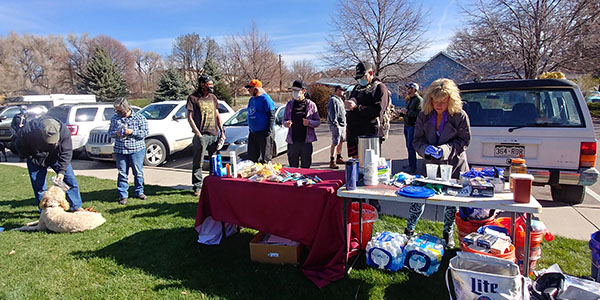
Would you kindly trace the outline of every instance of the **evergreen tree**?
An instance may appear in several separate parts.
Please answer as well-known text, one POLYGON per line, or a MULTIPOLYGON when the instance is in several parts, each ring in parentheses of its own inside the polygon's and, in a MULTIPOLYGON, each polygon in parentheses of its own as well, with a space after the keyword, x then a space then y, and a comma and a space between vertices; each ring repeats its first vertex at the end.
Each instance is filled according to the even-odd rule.
POLYGON ((224 101, 228 104, 231 105, 233 101, 232 92, 229 87, 222 79, 222 75, 218 67, 211 58, 208 58, 204 65, 204 73, 212 77, 214 85, 214 89, 215 89, 214 93, 217 98, 224 101))
POLYGON ((187 99, 187 97, 191 92, 182 76, 177 72, 175 70, 169 69, 160 79, 158 83, 158 87, 155 93, 155 102, 170 100, 182 100, 187 99))
POLYGON ((121 74, 118 68, 112 61, 109 55, 102 47, 98 47, 95 52, 94 55, 87 65, 84 73, 79 75, 82 80, 78 88, 81 93, 95 95, 99 102, 111 102, 118 98, 127 96, 128 94, 126 83, 121 74))

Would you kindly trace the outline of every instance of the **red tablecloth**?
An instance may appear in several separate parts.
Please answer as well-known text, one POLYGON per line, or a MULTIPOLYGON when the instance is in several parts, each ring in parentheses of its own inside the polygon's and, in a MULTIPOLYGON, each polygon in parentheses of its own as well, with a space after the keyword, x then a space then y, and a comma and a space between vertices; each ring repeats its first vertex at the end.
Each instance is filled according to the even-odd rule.
POLYGON ((337 171, 285 168, 291 172, 298 172, 311 176, 317 175, 323 182, 307 186, 298 187, 292 182, 280 183, 264 182, 256 183, 246 179, 209 176, 205 178, 198 204, 195 227, 198 232, 204 220, 208 215, 218 221, 227 222, 288 238, 301 243, 309 249, 308 255, 302 267, 304 274, 318 286, 322 287, 333 281, 344 278, 344 257, 345 253, 343 225, 343 200, 337 197, 336 190, 344 184, 344 172, 337 171))

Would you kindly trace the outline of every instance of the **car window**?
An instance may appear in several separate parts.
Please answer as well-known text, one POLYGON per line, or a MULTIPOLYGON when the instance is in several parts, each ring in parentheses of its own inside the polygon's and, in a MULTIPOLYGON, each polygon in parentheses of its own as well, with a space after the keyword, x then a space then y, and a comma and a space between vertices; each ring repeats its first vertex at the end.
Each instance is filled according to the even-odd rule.
POLYGON ((166 118, 169 114, 176 106, 176 104, 153 104, 148 106, 147 106, 141 110, 140 111, 140 112, 146 119, 151 120, 155 120, 162 119, 166 118))
POLYGON ((12 119, 18 112, 19 114, 20 108, 18 107, 8 107, 10 108, 6 108, 0 115, 0 116, 4 116, 8 119, 12 119))
POLYGON ((224 104, 220 103, 219 104, 219 109, 218 107, 219 113, 229 113, 229 111, 225 106, 224 104))
POLYGON ((175 115, 178 118, 187 118, 187 113, 186 115, 187 110, 185 105, 181 106, 180 109, 179 108, 175 115))
POLYGON ((237 112, 224 123, 224 126, 248 126, 247 117, 247 108, 243 108, 237 112))
POLYGON ((68 115, 69 109, 72 107, 68 106, 57 106, 50 109, 47 114, 59 120, 64 123, 67 123, 68 119, 68 115))
POLYGON ((285 110, 286 109, 282 108, 277 111, 276 120, 276 124, 281 124, 283 123, 283 119, 285 111, 285 110))
POLYGON ((469 116, 471 126, 493 126, 497 127, 508 126, 549 127, 579 127, 583 126, 583 117, 574 91, 570 89, 533 89, 531 90, 493 91, 465 92, 461 93, 464 103, 463 108, 469 116))
POLYGON ((111 120, 111 119, 115 113, 114 107, 106 107, 104 110, 103 115, 103 119, 104 121, 111 120))
POLYGON ((75 117, 75 121, 78 122, 90 122, 94 121, 98 108, 96 107, 88 107, 84 108, 79 108, 76 110, 75 117))

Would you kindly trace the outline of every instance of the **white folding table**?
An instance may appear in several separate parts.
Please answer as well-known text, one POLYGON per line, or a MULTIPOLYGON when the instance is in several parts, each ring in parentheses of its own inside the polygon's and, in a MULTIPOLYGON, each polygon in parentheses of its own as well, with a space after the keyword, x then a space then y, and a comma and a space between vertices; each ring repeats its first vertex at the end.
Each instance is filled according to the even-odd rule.
MULTIPOLYGON (((369 199, 408 203, 423 203, 427 205, 436 205, 479 208, 500 210, 513 213, 511 215, 511 239, 515 243, 515 221, 517 213, 526 213, 525 251, 524 266, 524 275, 529 274, 530 246, 531 226, 532 214, 537 213, 541 213, 542 207, 532 195, 529 203, 518 203, 513 200, 513 192, 507 191, 499 193, 495 193, 494 197, 465 197, 445 195, 435 195, 429 198, 412 198, 398 195, 396 192, 398 188, 394 186, 384 185, 377 185, 375 186, 359 186, 354 190, 347 190, 343 185, 337 192, 338 196, 344 198, 344 217, 347 217, 347 199, 358 199, 360 203, 359 215, 359 219, 361 223, 359 227, 359 245, 362 245, 362 204, 364 200, 369 199)), ((346 219, 343 224, 347 224, 346 219)), ((345 263, 347 268, 347 259, 345 263)))

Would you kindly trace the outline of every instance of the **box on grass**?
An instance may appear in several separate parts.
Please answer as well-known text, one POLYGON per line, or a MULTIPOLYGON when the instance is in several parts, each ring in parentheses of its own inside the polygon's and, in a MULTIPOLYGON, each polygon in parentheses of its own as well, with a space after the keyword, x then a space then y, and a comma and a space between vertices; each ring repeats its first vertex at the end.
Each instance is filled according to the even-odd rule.
POLYGON ((288 240, 285 244, 276 244, 265 242, 265 237, 269 238, 267 233, 259 232, 250 242, 249 246, 250 250, 250 257, 252 261, 267 263, 282 264, 298 264, 302 249, 302 245, 297 242, 288 240))

